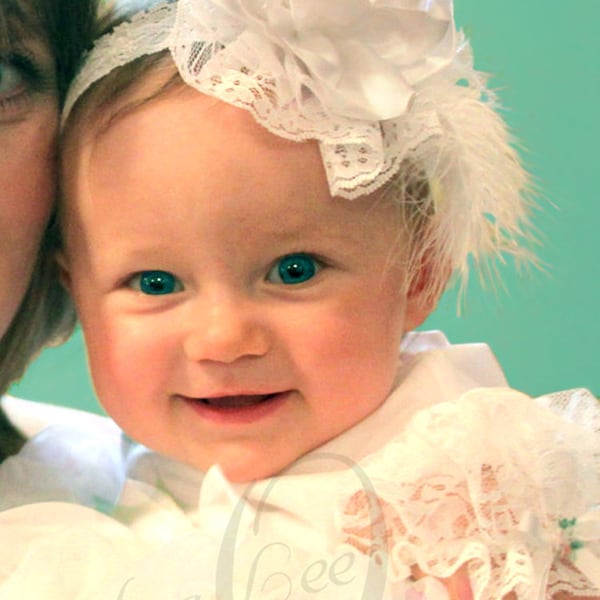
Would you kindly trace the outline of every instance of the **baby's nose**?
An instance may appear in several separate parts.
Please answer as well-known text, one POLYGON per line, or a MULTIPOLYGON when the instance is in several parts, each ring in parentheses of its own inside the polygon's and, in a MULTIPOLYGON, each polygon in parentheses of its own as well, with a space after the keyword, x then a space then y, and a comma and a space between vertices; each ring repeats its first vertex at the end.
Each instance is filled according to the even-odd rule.
POLYGON ((234 298, 222 298, 199 302, 190 318, 184 342, 184 348, 187 358, 193 361, 209 361, 231 363, 242 357, 265 355, 269 347, 267 327, 258 309, 249 302, 234 298))

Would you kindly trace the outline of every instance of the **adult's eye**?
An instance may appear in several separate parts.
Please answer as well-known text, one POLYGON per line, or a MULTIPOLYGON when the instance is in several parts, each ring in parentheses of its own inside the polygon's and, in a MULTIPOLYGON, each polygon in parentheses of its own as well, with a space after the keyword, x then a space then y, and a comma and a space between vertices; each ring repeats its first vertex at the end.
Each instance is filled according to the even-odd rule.
POLYGON ((54 97, 56 93, 56 83, 51 61, 47 60, 44 50, 31 51, 24 48, 24 50, 7 54, 0 51, 0 118, 6 119, 21 116, 26 109, 31 108, 31 101, 35 94, 41 94, 45 97, 50 94, 54 97))
POLYGON ((267 276, 267 280, 273 283, 282 283, 288 285, 298 284, 303 283, 313 278, 316 274, 322 268, 322 264, 314 257, 310 255, 302 253, 287 255, 278 260, 270 270, 267 276))
POLYGON ((149 271, 144 271, 139 273, 132 278, 129 283, 129 287, 136 289, 147 295, 163 295, 172 294, 183 290, 183 286, 179 279, 174 275, 168 272, 159 270, 153 270, 149 271))
POLYGON ((0 100, 6 99, 18 94, 24 90, 26 85, 25 77, 21 69, 10 61, 0 57, 0 100))

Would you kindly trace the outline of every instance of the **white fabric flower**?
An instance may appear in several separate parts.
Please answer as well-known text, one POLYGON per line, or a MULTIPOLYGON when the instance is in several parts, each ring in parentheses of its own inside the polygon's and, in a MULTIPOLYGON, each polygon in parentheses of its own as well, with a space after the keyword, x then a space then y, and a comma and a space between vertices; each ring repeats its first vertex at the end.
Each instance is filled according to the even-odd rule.
POLYGON ((275 80, 279 102, 285 103, 293 98, 301 105, 308 89, 319 100, 325 112, 356 119, 384 120, 400 116, 405 112, 414 92, 414 86, 450 63, 455 53, 455 33, 451 0, 392 0, 387 2, 378 0, 220 0, 179 0, 178 21, 194 32, 197 41, 224 46, 232 67, 240 59, 250 71, 275 80), (239 42, 247 51, 236 57, 234 42, 239 42))

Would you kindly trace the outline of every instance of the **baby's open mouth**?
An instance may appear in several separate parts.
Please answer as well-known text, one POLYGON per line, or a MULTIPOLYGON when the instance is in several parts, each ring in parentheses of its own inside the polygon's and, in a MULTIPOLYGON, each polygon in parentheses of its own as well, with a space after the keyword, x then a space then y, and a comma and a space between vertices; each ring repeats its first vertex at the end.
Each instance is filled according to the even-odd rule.
POLYGON ((246 394, 218 395, 208 397, 179 395, 175 397, 183 401, 204 419, 214 422, 222 426, 230 426, 244 425, 275 417, 279 410, 286 406, 294 391, 289 389, 277 392, 261 394, 250 393, 246 394))
POLYGON ((243 395, 227 396, 208 398, 200 398, 199 401, 203 404, 216 408, 223 409, 235 409, 251 407, 273 399, 279 396, 279 393, 271 393, 273 394, 249 395, 243 395))

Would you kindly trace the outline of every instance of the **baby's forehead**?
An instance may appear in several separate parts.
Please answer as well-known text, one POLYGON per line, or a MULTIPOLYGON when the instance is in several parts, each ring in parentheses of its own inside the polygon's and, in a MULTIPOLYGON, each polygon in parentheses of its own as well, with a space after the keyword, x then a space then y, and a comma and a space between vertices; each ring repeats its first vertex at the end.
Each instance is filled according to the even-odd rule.
POLYGON ((110 154, 119 153, 124 161, 134 160, 140 155, 168 153, 175 151, 186 157, 185 148, 198 159, 197 164, 181 161, 181 174, 185 176, 185 164, 192 169, 203 167, 216 168, 215 163, 229 164, 236 171, 247 171, 249 176, 261 172, 264 179, 283 176, 278 167, 292 171, 303 168, 318 172, 318 176, 325 184, 325 175, 317 140, 292 141, 268 131, 249 111, 200 92, 180 81, 164 86, 169 76, 161 72, 154 72, 100 111, 95 119, 85 119, 78 137, 92 147, 92 158, 102 157, 103 150, 110 154), (260 153, 261 160, 254 160, 254 152, 260 153))
MULTIPOLYGON (((177 88, 123 111, 86 143, 81 141, 73 183, 70 189, 90 196, 103 197, 105 202, 123 204, 138 201, 150 210, 160 212, 170 205, 180 214, 194 218, 197 205, 214 204, 213 213, 218 213, 220 201, 235 209, 236 222, 280 224, 282 231, 303 230, 323 224, 334 231, 343 227, 343 223, 354 223, 368 219, 368 213, 374 211, 380 200, 332 198, 317 141, 295 142, 273 134, 257 123, 249 112, 202 94, 191 88, 177 88)), ((385 226, 391 213, 387 212, 379 219, 373 219, 379 229, 385 226)))
MULTIPOLYGON (((86 123, 94 124, 96 135, 101 135, 130 115, 134 115, 141 109, 150 104, 159 100, 164 96, 187 86, 178 78, 174 65, 165 60, 160 63, 149 67, 139 76, 134 76, 124 85, 120 84, 118 73, 116 78, 109 76, 102 84, 99 91, 93 90, 89 98, 85 103, 84 113, 91 116, 91 119, 85 119, 86 123), (178 79, 174 85, 169 84, 174 79, 178 79)), ((128 73, 126 68, 124 74, 128 73)))

